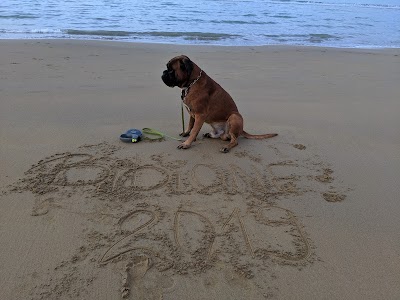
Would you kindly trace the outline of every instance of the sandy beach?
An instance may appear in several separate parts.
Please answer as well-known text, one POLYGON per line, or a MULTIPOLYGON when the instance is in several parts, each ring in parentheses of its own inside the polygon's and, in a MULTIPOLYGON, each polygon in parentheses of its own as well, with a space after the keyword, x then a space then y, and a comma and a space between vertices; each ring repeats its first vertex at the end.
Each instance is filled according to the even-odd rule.
MULTIPOLYGON (((215 47, 63 40, 0 40, 0 188, 0 299, 219 299, 400 299, 400 133, 400 49, 379 50, 273 46, 263 47, 215 47), (186 54, 231 94, 244 118, 245 131, 256 134, 277 132, 279 136, 265 140, 240 139, 239 145, 227 154, 219 153, 224 141, 199 138, 189 150, 176 149, 179 142, 168 137, 162 141, 144 141, 134 144, 120 142, 119 135, 128 129, 150 127, 176 138, 182 130, 180 90, 166 87, 160 77, 167 61, 178 54, 186 54)), ((200 134, 210 130, 205 123, 200 134)))

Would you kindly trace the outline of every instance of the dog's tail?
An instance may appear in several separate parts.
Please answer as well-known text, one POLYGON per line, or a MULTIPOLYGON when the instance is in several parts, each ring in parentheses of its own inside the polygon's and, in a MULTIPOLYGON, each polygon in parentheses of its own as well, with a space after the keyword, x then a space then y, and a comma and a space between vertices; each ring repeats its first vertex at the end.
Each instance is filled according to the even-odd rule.
POLYGON ((275 133, 271 134, 254 135, 248 133, 243 130, 242 132, 242 136, 243 136, 248 139, 262 139, 271 138, 276 136, 279 135, 275 133))

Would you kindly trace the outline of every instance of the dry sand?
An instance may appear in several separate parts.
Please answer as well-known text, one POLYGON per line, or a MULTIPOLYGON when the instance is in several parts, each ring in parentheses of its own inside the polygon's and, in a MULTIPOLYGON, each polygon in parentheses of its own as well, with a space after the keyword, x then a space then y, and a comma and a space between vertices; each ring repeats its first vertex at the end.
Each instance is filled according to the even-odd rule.
MULTIPOLYGON (((344 299, 400 299, 400 134, 400 50, 370 50, 290 47, 202 47, 79 41, 0 40, 1 207, 0 212, 0 299, 344 299), (130 128, 152 127, 175 137, 181 131, 179 90, 166 87, 159 78, 166 62, 176 54, 186 54, 232 94, 245 120, 245 129, 252 133, 278 132, 278 137, 262 141, 242 140, 228 155, 218 152, 224 142, 199 138, 190 150, 178 150, 176 140, 127 144, 118 141, 119 134, 130 128)), ((201 133, 208 131, 206 124, 201 133)))

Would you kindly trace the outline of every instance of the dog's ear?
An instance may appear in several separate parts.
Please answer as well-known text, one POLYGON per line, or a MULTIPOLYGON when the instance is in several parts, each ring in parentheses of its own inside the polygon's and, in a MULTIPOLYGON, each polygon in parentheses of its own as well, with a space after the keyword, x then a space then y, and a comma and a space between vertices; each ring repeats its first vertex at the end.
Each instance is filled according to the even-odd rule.
POLYGON ((193 63, 188 57, 184 57, 181 61, 180 63, 180 67, 182 71, 186 71, 189 75, 189 77, 193 69, 193 63))

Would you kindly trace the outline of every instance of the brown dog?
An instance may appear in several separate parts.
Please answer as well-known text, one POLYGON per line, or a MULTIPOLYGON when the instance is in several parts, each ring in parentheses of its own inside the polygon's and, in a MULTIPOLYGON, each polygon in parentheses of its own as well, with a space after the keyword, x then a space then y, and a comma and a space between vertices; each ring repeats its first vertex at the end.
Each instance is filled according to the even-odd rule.
POLYGON ((226 153, 238 144, 237 140, 240 135, 250 139, 262 139, 277 136, 276 134, 251 135, 243 130, 243 120, 232 97, 217 83, 186 56, 182 55, 172 58, 167 64, 167 70, 164 71, 161 77, 166 86, 173 87, 177 86, 182 89, 182 100, 190 115, 190 120, 187 130, 179 134, 182 136, 189 136, 189 138, 178 146, 179 149, 186 149, 190 147, 192 143, 196 138, 204 122, 210 124, 212 128, 211 132, 203 135, 206 137, 215 138, 220 138, 225 141, 230 140, 229 144, 219 151, 226 153))

